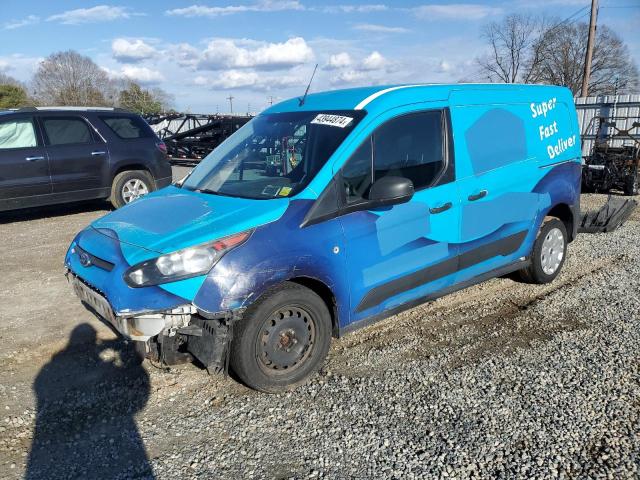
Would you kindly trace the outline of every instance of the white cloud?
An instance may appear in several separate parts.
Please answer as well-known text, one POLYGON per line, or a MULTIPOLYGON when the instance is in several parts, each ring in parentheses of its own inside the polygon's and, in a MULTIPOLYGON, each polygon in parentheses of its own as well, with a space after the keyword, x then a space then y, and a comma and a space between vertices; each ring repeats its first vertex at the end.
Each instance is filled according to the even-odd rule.
POLYGON ((194 68, 198 65, 200 53, 200 51, 191 45, 186 43, 182 43, 180 44, 172 45, 167 48, 167 56, 173 59, 178 65, 183 67, 194 68))
POLYGON ((437 71, 441 73, 445 73, 449 72, 453 70, 453 67, 450 63, 445 60, 441 60, 438 67, 436 71, 437 71))
POLYGON ((141 39, 134 39, 118 38, 113 40, 112 45, 112 53, 114 58, 119 61, 125 63, 135 63, 147 59, 153 58, 157 53, 156 49, 141 39))
POLYGON ((374 51, 362 61, 361 69, 367 71, 375 70, 379 70, 383 68, 388 64, 388 60, 384 57, 377 51, 374 51))
POLYGON ((296 85, 304 85, 304 79, 298 74, 294 72, 290 72, 286 75, 269 75, 252 71, 231 69, 209 76, 200 75, 194 78, 193 83, 199 86, 205 86, 210 88, 231 90, 232 89, 246 89, 266 91, 274 89, 290 87, 296 85))
POLYGON ((365 72, 358 70, 351 69, 347 69, 339 72, 330 78, 330 83, 334 85, 348 84, 352 84, 362 82, 366 79, 367 76, 365 72))
POLYGON ((304 9, 303 5, 297 0, 264 0, 257 3, 250 5, 207 6, 203 5, 192 5, 187 7, 168 10, 164 13, 168 15, 189 17, 213 17, 248 12, 273 12, 289 10, 300 10, 304 9))
POLYGON ((29 15, 23 19, 19 20, 13 20, 8 22, 4 24, 4 29, 10 30, 32 25, 39 23, 40 17, 33 15, 29 15))
POLYGON ((418 6, 412 9, 415 16, 421 19, 430 20, 440 20, 444 19, 453 20, 479 20, 489 16, 502 14, 504 12, 501 8, 478 4, 467 4, 461 3, 459 4, 435 4, 418 6))
POLYGON ((312 61, 314 57, 313 51, 302 37, 294 37, 282 43, 274 43, 258 42, 251 40, 219 39, 212 39, 203 53, 202 59, 198 65, 200 69, 228 69, 253 68, 265 70, 286 68, 312 61))
POLYGON ((71 10, 48 17, 46 21, 53 21, 68 25, 75 25, 87 23, 92 23, 112 21, 120 19, 128 19, 133 15, 126 7, 102 5, 89 8, 83 8, 71 10))
POLYGON ((33 74, 37 69, 40 63, 44 59, 41 57, 30 57, 20 54, 10 54, 12 55, 0 56, 0 70, 4 73, 9 73, 17 79, 24 82, 29 81, 33 74))
POLYGON ((115 72, 105 69, 109 73, 113 76, 132 80, 141 84, 156 84, 165 80, 164 76, 158 71, 145 67, 130 65, 125 65, 119 72, 115 72))
POLYGON ((330 56, 328 64, 325 67, 325 69, 330 70, 339 69, 343 68, 348 67, 352 64, 352 60, 350 55, 346 52, 340 52, 342 53, 335 54, 330 56))
POLYGON ((353 28, 356 30, 368 32, 379 33, 406 33, 411 30, 401 27, 394 27, 382 25, 363 23, 360 24, 356 24, 353 28))
POLYGON ((389 10, 389 6, 382 4, 365 4, 363 5, 343 5, 325 6, 316 8, 314 9, 326 13, 366 13, 386 11, 389 10))

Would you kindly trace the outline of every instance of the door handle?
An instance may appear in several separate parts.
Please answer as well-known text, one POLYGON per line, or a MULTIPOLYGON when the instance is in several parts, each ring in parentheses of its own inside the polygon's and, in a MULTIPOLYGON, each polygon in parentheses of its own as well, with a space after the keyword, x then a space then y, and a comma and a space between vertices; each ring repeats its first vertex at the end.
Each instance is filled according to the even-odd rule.
POLYGON ((468 198, 469 201, 474 201, 478 200, 487 196, 488 192, 489 191, 482 189, 484 190, 479 191, 478 193, 469 195, 468 198))
POLYGON ((92 154, 90 155, 95 156, 101 156, 106 154, 106 151, 94 151, 90 153, 92 154))
POLYGON ((430 208, 429 210, 431 214, 438 214, 450 209, 452 207, 452 203, 451 202, 447 202, 438 207, 430 208))
POLYGON ((43 160, 46 158, 43 156, 28 156, 24 158, 26 159, 25 160, 30 162, 43 160))

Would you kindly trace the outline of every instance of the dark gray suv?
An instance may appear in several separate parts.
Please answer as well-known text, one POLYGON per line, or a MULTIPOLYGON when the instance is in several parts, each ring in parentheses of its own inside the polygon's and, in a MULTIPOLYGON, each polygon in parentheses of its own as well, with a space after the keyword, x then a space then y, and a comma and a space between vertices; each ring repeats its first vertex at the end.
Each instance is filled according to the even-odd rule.
POLYGON ((35 107, 0 112, 0 211, 81 200, 107 198, 117 208, 149 192, 170 185, 172 178, 165 145, 140 116, 120 109, 105 108, 55 107, 35 107))

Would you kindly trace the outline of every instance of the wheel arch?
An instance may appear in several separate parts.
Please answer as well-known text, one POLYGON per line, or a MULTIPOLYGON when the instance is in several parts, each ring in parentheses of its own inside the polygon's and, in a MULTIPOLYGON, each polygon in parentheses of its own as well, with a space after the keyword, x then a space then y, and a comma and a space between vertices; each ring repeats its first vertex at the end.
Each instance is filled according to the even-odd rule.
POLYGON ((320 280, 306 276, 299 276, 288 279, 289 282, 296 283, 309 289, 318 295, 324 302, 330 312, 332 325, 332 335, 336 338, 339 334, 339 322, 336 298, 330 287, 320 280))
POLYGON ((569 237, 569 242, 573 241, 575 237, 576 218, 573 210, 568 204, 564 203, 558 203, 552 207, 548 210, 545 216, 548 216, 557 218, 564 223, 569 237))
POLYGON ((111 179, 111 184, 115 180, 116 176, 123 172, 128 171, 143 171, 147 172, 150 176, 155 185, 155 178, 152 171, 143 163, 132 162, 134 163, 126 163, 118 165, 113 169, 111 179))

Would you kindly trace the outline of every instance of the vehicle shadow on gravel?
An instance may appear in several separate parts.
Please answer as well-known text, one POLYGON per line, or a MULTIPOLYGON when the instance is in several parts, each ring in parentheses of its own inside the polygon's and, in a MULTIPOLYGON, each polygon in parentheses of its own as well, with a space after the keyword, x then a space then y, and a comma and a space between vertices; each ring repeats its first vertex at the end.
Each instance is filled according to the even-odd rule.
POLYGON ((132 345, 120 340, 99 341, 95 329, 88 324, 81 324, 73 330, 65 349, 55 354, 37 375, 33 386, 37 402, 36 424, 25 476, 26 479, 89 478, 155 478, 133 416, 145 406, 150 392, 149 377, 132 345))
POLYGON ((47 218, 57 217, 82 213, 97 211, 110 211, 112 208, 111 204, 103 200, 95 200, 72 203, 30 208, 17 210, 0 212, 0 224, 23 222, 47 218))

